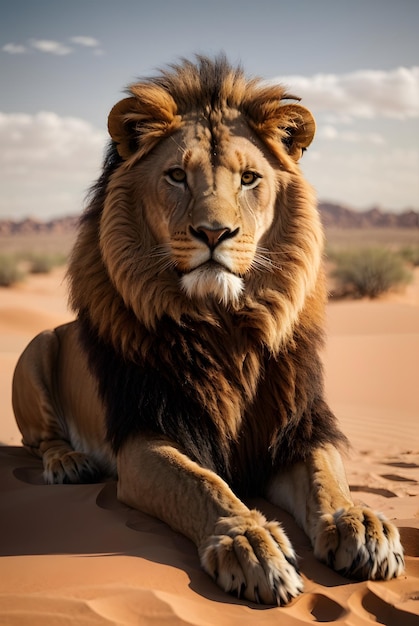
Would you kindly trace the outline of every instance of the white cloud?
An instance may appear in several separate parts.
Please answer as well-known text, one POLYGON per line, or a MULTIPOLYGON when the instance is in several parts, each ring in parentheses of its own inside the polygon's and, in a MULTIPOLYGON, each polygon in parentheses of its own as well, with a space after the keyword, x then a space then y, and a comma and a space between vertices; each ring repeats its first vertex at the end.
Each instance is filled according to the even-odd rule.
POLYGON ((375 70, 361 70, 341 75, 333 74, 317 74, 311 77, 297 76, 289 76, 279 77, 272 82, 280 82, 286 84, 289 90, 302 98, 303 102, 317 114, 324 113, 343 116, 347 121, 348 117, 365 118, 383 117, 398 119, 419 118, 419 65, 410 68, 402 67, 387 71, 375 70))
POLYGON ((60 42, 52 40, 40 40, 34 39, 29 42, 33 48, 42 52, 62 56, 72 53, 72 48, 71 48, 60 42))
POLYGON ((5 44, 2 48, 3 51, 8 53, 9 54, 23 54, 27 52, 27 48, 24 45, 12 43, 7 43, 9 44, 5 44))
POLYGON ((102 56, 104 53, 103 49, 100 46, 100 42, 96 38, 88 36, 76 36, 69 38, 72 43, 82 47, 89 48, 91 49, 94 56, 102 56))
POLYGON ((99 47, 100 44, 98 40, 92 37, 88 36, 75 36, 70 38, 70 41, 75 44, 86 47, 99 47))
MULTIPOLYGON (((1 49, 8 54, 23 54, 35 51, 61 56, 65 56, 74 52, 74 47, 70 46, 65 43, 59 41, 46 39, 31 39, 25 44, 7 43, 1 49)), ((96 38, 88 36, 74 36, 69 39, 71 44, 84 48, 90 49, 94 56, 100 56, 104 54, 99 42, 96 38)))
POLYGON ((319 198, 343 203, 359 208, 367 208, 378 204, 387 209, 396 209, 417 208, 419 195, 419 150, 396 148, 382 150, 378 147, 369 151, 357 149, 340 150, 338 142, 326 142, 321 151, 317 150, 312 153, 308 150, 301 163, 302 168, 307 178, 316 188, 319 198))
POLYGON ((2 192, 0 199, 0 215, 17 218, 29 215, 44 217, 76 213, 80 211, 86 190, 97 177, 100 171, 104 148, 107 138, 106 133, 95 128, 85 121, 78 118, 62 117, 50 112, 42 112, 35 115, 19 114, 0 114, 0 143, 2 147, 0 154, 0 185, 2 192))
POLYGON ((378 145, 382 145, 386 143, 386 141, 383 136, 378 133, 371 133, 359 132, 352 130, 338 130, 335 126, 329 125, 324 125, 319 128, 316 134, 317 138, 321 139, 354 143, 370 143, 378 145))

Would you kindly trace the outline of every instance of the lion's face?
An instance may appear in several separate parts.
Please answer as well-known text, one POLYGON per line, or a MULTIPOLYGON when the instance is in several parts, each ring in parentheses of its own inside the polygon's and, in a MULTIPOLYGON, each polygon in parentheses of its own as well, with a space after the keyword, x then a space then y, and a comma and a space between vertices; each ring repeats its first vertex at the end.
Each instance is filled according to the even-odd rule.
POLYGON ((213 298, 226 304, 235 302, 244 288, 243 279, 252 269, 263 265, 269 267, 271 260, 264 251, 262 242, 273 221, 276 193, 277 173, 263 152, 259 142, 237 113, 232 119, 224 120, 211 132, 207 121, 190 116, 175 134, 162 140, 147 158, 145 163, 133 168, 133 172, 138 169, 138 192, 145 188, 153 192, 144 195, 143 209, 156 242, 150 253, 155 256, 157 270, 164 266, 175 274, 182 290, 191 298, 213 298))
POLYGON ((155 329, 162 318, 167 316, 179 322, 185 317, 216 325, 230 313, 259 328, 263 342, 274 350, 289 336, 307 297, 316 287, 320 267, 323 239, 314 196, 302 175, 297 162, 312 140, 316 126, 312 116, 303 106, 282 102, 291 98, 280 85, 266 86, 255 80, 248 81, 239 70, 216 65, 193 66, 187 63, 155 79, 131 85, 129 97, 117 103, 110 113, 108 124, 112 140, 104 172, 80 233, 70 267, 72 306, 79 311, 88 311, 103 336, 111 336, 114 343, 135 346, 142 339, 141 328, 155 329))

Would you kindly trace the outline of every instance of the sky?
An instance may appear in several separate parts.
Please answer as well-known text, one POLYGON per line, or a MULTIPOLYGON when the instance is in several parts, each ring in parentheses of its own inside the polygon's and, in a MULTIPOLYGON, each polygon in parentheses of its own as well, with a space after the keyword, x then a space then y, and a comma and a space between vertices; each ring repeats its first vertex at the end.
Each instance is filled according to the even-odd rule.
POLYGON ((191 58, 197 53, 213 56, 223 50, 232 64, 241 63, 248 75, 284 83, 313 113, 317 122, 317 136, 301 161, 301 168, 322 201, 336 202, 361 211, 375 206, 394 211, 419 207, 419 2, 415 0, 176 0, 111 0, 0 0, 0 218, 21 219, 29 216, 44 219, 81 213, 88 188, 99 175, 108 136, 106 129, 108 111, 124 94, 125 87, 139 78, 149 76, 182 57, 191 58))

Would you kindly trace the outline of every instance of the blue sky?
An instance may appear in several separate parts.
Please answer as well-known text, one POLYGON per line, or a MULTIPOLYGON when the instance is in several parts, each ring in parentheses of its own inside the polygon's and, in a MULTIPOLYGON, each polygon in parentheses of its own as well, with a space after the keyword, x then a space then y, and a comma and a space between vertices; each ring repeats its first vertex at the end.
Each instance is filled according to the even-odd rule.
POLYGON ((319 127, 315 141, 303 159, 302 168, 321 199, 339 202, 362 210, 374 205, 397 211, 410 207, 419 208, 419 8, 418 0, 287 0, 230 1, 226 0, 150 0, 146 2, 130 0, 15 0, 11 2, 1 1, 0 46, 1 93, 0 98, 0 217, 20 218, 28 215, 47 217, 80 212, 87 188, 98 174, 106 141, 106 117, 113 104, 121 98, 125 85, 183 56, 190 57, 196 52, 214 55, 222 49, 233 63, 240 61, 248 73, 283 82, 314 112, 319 127))

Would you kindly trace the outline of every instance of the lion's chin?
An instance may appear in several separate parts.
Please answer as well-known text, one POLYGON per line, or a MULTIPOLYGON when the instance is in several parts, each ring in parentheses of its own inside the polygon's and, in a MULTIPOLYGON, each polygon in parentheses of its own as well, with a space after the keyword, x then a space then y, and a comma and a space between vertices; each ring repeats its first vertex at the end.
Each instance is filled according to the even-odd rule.
POLYGON ((234 305, 238 301, 240 296, 244 289, 243 279, 219 267, 212 267, 202 266, 182 276, 181 281, 181 287, 188 297, 192 299, 199 299, 212 298, 225 306, 234 305))

